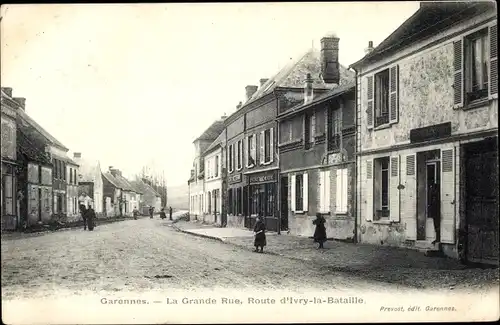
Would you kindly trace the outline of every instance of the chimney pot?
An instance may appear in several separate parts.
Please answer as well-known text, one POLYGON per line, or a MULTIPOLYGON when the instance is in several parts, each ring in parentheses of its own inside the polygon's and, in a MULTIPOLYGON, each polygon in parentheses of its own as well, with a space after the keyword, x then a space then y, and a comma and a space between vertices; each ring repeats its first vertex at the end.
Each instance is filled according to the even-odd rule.
POLYGON ((242 106, 242 102, 240 101, 236 107, 237 110, 241 108, 242 106))
POLYGON ((314 81, 310 73, 307 73, 306 76, 304 91, 304 103, 306 104, 312 101, 313 97, 313 81, 314 81))
POLYGON ((4 91, 7 96, 12 97, 12 88, 8 87, 1 87, 1 90, 4 91))
POLYGON ((249 100, 256 91, 257 91, 258 87, 258 86, 253 85, 249 85, 245 87, 247 100, 249 100))
POLYGON ((74 158, 81 158, 81 153, 77 152, 76 152, 73 154, 74 158))
POLYGON ((321 71, 323 79, 325 83, 334 84, 339 84, 340 78, 339 55, 339 38, 334 35, 329 35, 321 38, 321 71))
POLYGON ((17 97, 12 99, 17 102, 22 110, 24 111, 25 109, 25 104, 26 98, 21 97, 17 97))
POLYGON ((368 43, 368 47, 365 50, 365 54, 368 54, 374 50, 373 43, 373 41, 369 41, 368 43))
POLYGON ((270 79, 266 78, 261 78, 260 81, 260 87, 261 87, 270 79))

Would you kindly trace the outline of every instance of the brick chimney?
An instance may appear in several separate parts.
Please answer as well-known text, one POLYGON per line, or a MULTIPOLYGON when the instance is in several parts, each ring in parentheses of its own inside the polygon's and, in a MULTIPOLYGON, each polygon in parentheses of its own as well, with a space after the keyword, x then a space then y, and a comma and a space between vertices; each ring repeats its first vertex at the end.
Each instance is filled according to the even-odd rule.
POLYGON ((81 158, 81 153, 77 152, 76 152, 73 154, 74 158, 81 158))
POLYGON ((365 55, 369 54, 370 53, 374 50, 373 43, 373 41, 369 41, 368 44, 368 46, 365 50, 365 55))
POLYGON ((246 93, 246 97, 248 101, 252 96, 258 89, 258 86, 253 85, 249 85, 245 87, 246 93))
POLYGON ((321 39, 321 71, 322 77, 325 83, 332 84, 339 84, 340 78, 339 55, 339 38, 334 35, 335 34, 331 34, 326 36, 321 39))
POLYGON ((304 104, 306 104, 312 101, 313 99, 313 78, 312 78, 310 73, 307 73, 305 82, 304 93, 304 104))
POLYGON ((260 87, 261 87, 270 79, 266 78, 261 78, 260 81, 260 87))
POLYGON ((24 111, 25 109, 25 104, 26 98, 20 97, 16 97, 12 99, 17 102, 22 110, 24 111))
POLYGON ((1 87, 1 89, 7 96, 12 97, 12 88, 8 87, 1 87))
POLYGON ((110 166, 109 170, 111 174, 115 177, 120 176, 122 176, 122 174, 120 170, 115 168, 112 167, 114 166, 110 166))

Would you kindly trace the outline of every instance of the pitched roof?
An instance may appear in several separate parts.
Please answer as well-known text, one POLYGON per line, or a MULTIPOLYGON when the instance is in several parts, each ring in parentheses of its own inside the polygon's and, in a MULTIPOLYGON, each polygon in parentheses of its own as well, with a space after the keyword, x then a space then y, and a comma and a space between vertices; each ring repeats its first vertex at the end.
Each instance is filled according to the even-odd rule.
POLYGON ((350 65, 353 67, 359 66, 361 63, 373 61, 383 56, 399 50, 415 42, 436 34, 445 29, 465 19, 469 19, 478 14, 488 11, 496 10, 495 2, 485 1, 456 1, 448 2, 421 2, 420 8, 409 18, 384 40, 374 49, 361 59, 350 65))
POLYGON ((148 184, 147 184, 141 180, 137 179, 136 180, 129 182, 132 184, 136 187, 141 190, 143 194, 149 193, 159 197, 162 196, 156 191, 148 184))
POLYGON ((61 149, 68 151, 69 149, 66 147, 48 132, 33 119, 24 111, 24 110, 21 109, 17 110, 19 116, 34 128, 47 139, 50 144, 58 147, 61 149))
POLYGON ((28 160, 48 165, 52 165, 51 159, 49 157, 42 148, 44 144, 39 142, 39 139, 34 138, 30 136, 30 134, 26 132, 24 127, 20 126, 22 127, 18 127, 17 138, 17 150, 22 154, 26 156, 28 160))
POLYGON ((129 183, 135 192, 140 194, 144 194, 144 190, 139 186, 138 185, 135 181, 129 181, 129 183))
MULTIPOLYGON (((303 88, 306 75, 310 73, 313 79, 313 87, 329 89, 334 85, 325 83, 321 76, 321 53, 318 49, 312 48, 294 60, 290 60, 279 72, 262 85, 244 105, 246 105, 265 95, 270 93, 278 87, 293 88, 303 88)), ((339 63, 340 77, 339 85, 341 85, 353 81, 355 77, 354 72, 349 71, 346 67, 339 63)))
POLYGON ((111 174, 112 173, 108 171, 104 173, 103 172, 103 176, 114 186, 125 191, 134 191, 133 187, 132 186, 127 179, 122 176, 118 175, 119 174, 115 175, 111 174))
POLYGON ((205 155, 210 152, 215 148, 221 144, 224 141, 225 137, 225 133, 223 130, 219 135, 209 146, 203 153, 202 155, 205 155))
POLYGON ((209 128, 208 128, 197 138, 192 142, 199 140, 215 140, 220 133, 221 133, 224 128, 224 121, 225 120, 221 119, 212 123, 209 128))
POLYGON ((78 171, 79 175, 79 181, 82 182, 94 182, 94 176, 98 174, 102 174, 101 171, 99 161, 92 160, 81 158, 78 161, 79 167, 78 171))

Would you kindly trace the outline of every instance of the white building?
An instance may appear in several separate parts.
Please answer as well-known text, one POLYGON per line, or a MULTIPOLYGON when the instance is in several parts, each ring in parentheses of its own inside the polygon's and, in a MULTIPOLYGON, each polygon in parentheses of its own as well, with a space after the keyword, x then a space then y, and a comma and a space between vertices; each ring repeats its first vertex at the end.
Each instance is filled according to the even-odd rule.
POLYGON ((203 154, 205 167, 204 168, 205 172, 204 179, 204 194, 203 221, 207 223, 213 223, 221 225, 222 197, 222 154, 221 143, 226 133, 222 132, 217 138, 207 149, 203 154))

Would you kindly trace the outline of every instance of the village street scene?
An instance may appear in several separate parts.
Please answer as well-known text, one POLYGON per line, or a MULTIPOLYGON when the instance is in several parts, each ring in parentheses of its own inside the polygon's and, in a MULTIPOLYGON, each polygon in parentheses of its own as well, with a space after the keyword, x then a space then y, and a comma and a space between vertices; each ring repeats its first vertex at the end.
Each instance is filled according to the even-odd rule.
POLYGON ((465 2, 363 3, 299 4, 288 7, 242 4, 240 8, 221 5, 180 6, 159 4, 156 11, 132 7, 75 8, 43 6, 44 26, 15 23, 35 10, 2 5, 2 56, 1 110, 2 186, 1 205, 2 301, 16 302, 88 295, 164 292, 171 290, 285 290, 299 294, 305 291, 456 295, 493 295, 498 306, 499 275, 497 10, 495 1, 465 2), (65 49, 55 44, 73 40, 73 34, 57 34, 50 28, 67 24, 80 34, 65 49), (46 68, 41 60, 27 54, 41 46, 55 68, 46 68), (297 17, 294 33, 278 26, 286 16, 297 17), (365 6, 367 11, 351 21, 365 20, 365 24, 351 25, 347 17, 365 6), (372 31, 377 9, 388 22, 372 31), (193 27, 173 33, 189 13, 193 27), (96 25, 85 31, 86 21, 95 15, 96 25), (249 18, 250 13, 262 16, 262 25, 249 18), (19 35, 34 38, 23 45, 19 35), (128 29, 104 29, 114 24, 128 29), (242 20, 225 20, 233 14, 242 20), (234 22, 234 33, 226 34, 234 22))

